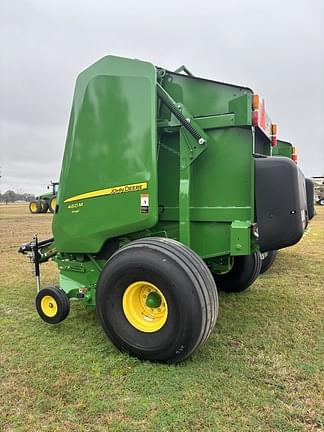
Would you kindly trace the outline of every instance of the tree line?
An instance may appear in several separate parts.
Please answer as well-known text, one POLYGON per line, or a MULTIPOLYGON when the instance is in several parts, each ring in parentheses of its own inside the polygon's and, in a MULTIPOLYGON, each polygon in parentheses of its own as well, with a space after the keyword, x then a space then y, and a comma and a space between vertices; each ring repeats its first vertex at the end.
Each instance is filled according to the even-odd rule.
POLYGON ((7 190, 3 195, 0 191, 0 202, 2 203, 6 203, 6 204, 18 201, 22 201, 29 202, 35 199, 35 195, 28 193, 18 193, 12 190, 7 190))

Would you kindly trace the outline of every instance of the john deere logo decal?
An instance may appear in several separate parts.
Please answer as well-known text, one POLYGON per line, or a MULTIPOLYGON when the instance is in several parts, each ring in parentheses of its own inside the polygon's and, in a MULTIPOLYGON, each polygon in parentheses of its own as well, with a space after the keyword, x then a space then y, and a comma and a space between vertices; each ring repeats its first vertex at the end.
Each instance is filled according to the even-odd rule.
POLYGON ((131 192, 137 191, 146 190, 148 186, 147 182, 143 182, 141 183, 137 183, 125 185, 118 186, 102 189, 81 194, 65 199, 64 202, 65 203, 82 200, 90 198, 94 198, 108 195, 112 195, 131 192))

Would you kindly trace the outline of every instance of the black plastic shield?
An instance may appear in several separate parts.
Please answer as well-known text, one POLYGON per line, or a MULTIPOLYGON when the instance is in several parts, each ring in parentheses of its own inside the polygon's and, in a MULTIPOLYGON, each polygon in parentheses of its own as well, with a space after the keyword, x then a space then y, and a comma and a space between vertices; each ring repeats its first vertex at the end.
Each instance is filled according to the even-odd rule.
POLYGON ((280 249, 294 244, 298 242, 302 236, 307 223, 307 205, 305 183, 305 178, 294 162, 284 156, 255 159, 255 186, 256 216, 258 225, 260 250, 265 251, 280 249))

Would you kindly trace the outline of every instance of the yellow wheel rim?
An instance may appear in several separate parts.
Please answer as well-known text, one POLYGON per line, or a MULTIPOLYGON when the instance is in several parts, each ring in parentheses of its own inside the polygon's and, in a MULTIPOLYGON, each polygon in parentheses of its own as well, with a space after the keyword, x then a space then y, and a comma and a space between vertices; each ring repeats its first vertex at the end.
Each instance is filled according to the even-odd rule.
POLYGON ((56 197, 55 197, 53 198, 52 198, 51 203, 51 207, 54 211, 55 210, 57 203, 56 197))
POLYGON ((56 301, 55 298, 49 295, 45 295, 41 300, 41 309, 45 316, 46 315, 48 317, 53 317, 57 314, 58 310, 58 306, 56 301))
POLYGON ((133 283, 128 286, 123 296, 123 310, 126 317, 130 324, 138 330, 149 333, 155 332, 161 329, 167 321, 168 313, 168 308, 166 300, 162 292, 152 283, 144 281, 139 281, 133 283))
POLYGON ((32 212, 37 212, 37 207, 36 203, 31 203, 30 208, 32 212))

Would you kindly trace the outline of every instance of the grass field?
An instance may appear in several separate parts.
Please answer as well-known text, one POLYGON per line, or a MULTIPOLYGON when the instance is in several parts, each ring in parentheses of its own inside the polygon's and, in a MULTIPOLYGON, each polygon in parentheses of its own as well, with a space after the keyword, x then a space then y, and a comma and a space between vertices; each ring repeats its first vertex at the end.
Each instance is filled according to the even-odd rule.
MULTIPOLYGON (((61 324, 53 326, 43 323, 34 310, 35 287, 30 265, 25 257, 17 254, 18 245, 31 239, 32 233, 37 232, 43 239, 51 235, 51 215, 30 215, 26 205, 0 205, 1 262, 0 311, 0 431, 264 431, 313 431, 324 430, 323 379, 323 345, 324 209, 317 207, 318 214, 300 243, 280 252, 272 268, 243 294, 220 295, 220 313, 216 328, 207 342, 191 359, 177 366, 171 366, 142 362, 119 352, 106 338, 97 319, 95 310, 88 310, 77 302, 72 304, 70 316, 61 324)), ((42 265, 42 283, 47 284, 57 282, 57 269, 53 263, 42 265)))

